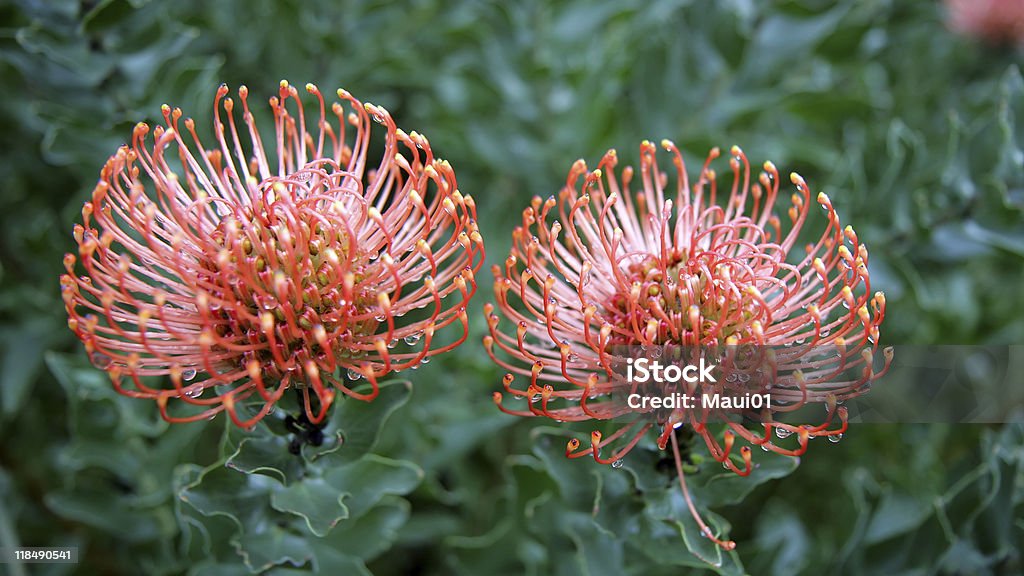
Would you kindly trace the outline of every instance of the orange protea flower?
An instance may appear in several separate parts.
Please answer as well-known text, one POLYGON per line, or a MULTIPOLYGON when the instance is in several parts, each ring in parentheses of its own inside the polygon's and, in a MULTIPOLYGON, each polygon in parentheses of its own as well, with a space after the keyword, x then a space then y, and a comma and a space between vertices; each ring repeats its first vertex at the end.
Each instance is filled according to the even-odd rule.
MULTIPOLYGON (((591 455, 597 462, 616 464, 654 427, 662 450, 671 442, 682 492, 701 530, 723 548, 735 546, 714 536, 699 516, 687 490, 674 429, 686 424, 701 436, 715 459, 742 476, 751 472, 751 445, 786 455, 802 454, 813 436, 839 437, 846 428, 847 412, 839 403, 860 393, 888 367, 891 350, 885 352, 885 368, 876 373, 873 365, 886 301, 881 292, 869 296, 868 252, 851 227, 843 228, 829 198, 822 192, 815 200, 801 176, 790 175, 796 190, 786 211, 786 226, 774 212, 780 193, 780 175, 770 161, 753 184, 747 156, 737 147, 730 149, 731 187, 723 199, 711 163, 721 154, 717 148, 710 153, 695 184, 691 187, 681 154, 672 142, 662 141, 674 164, 674 182, 656 166, 656 145, 646 141, 640 146, 640 188, 633 192, 634 170, 629 166, 616 176, 617 152, 609 150, 595 171, 576 161, 558 198, 534 198, 513 234, 513 248, 503 267, 494 265, 496 308, 512 323, 506 332, 493 305, 486 305, 490 333, 483 341, 493 360, 510 371, 504 377, 504 393, 494 393, 495 403, 506 413, 565 421, 610 420, 635 413, 615 393, 636 390, 621 374, 627 348, 660 354, 667 346, 717 349, 729 358, 741 346, 760 350, 770 374, 739 374, 746 387, 770 389, 783 412, 817 401, 829 407, 824 424, 797 426, 772 420, 770 413, 760 415, 764 427, 759 433, 730 420, 720 438, 707 423, 715 415, 700 409, 649 410, 606 437, 594 430, 587 447, 572 438, 565 453, 571 458, 591 455), (793 264, 786 262, 815 202, 828 217, 824 233, 793 264), (775 444, 772 431, 780 438, 796 434, 796 448, 775 444), (503 406, 505 396, 528 403, 525 410, 503 406), (748 444, 733 454, 737 435, 748 444), (527 384, 516 386, 517 375, 527 378, 527 384), (842 379, 852 368, 855 377, 842 379)), ((736 387, 723 381, 715 390, 722 392, 736 387)))
POLYGON ((243 125, 235 122, 235 102, 222 84, 214 102, 215 148, 206 148, 180 109, 163 106, 164 126, 136 125, 131 141, 109 159, 74 231, 79 255, 67 254, 61 284, 70 327, 83 342, 94 364, 108 371, 117 391, 133 397, 155 399, 164 418, 170 422, 196 421, 226 411, 237 426, 250 427, 267 414, 288 388, 299 390, 309 422, 321 423, 338 390, 357 399, 373 400, 381 376, 415 366, 464 342, 468 329, 466 306, 476 289, 475 276, 485 256, 472 198, 459 192, 451 165, 434 155, 425 136, 399 130, 387 111, 338 90, 339 101, 328 107, 316 85, 305 85, 318 104, 308 117, 296 88, 282 80, 278 96, 269 99, 274 121, 274 154, 269 154, 249 106, 247 87, 238 89, 243 125), (385 126, 380 160, 368 160, 373 122, 385 126), (435 331, 458 321, 463 336, 444 345, 435 339, 435 331), (373 387, 363 394, 345 382, 365 377, 373 387))
POLYGON ((983 38, 995 43, 1024 44, 1024 0, 945 0, 948 13, 948 22, 951 29, 962 34, 983 38))

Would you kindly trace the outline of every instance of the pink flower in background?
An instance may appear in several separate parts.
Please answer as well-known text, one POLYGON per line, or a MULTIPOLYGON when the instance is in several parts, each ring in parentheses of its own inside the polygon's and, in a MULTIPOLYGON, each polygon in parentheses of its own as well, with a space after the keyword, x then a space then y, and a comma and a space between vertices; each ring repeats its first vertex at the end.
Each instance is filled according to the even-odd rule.
POLYGON ((946 0, 950 28, 957 32, 985 39, 992 42, 1024 44, 1024 0, 946 0))
POLYGON ((706 443, 713 458, 741 476, 751 473, 751 445, 786 455, 802 455, 812 437, 840 438, 846 428, 847 412, 840 402, 863 393, 870 382, 888 369, 892 350, 885 350, 884 368, 875 370, 880 325, 885 315, 885 295, 871 292, 867 250, 851 227, 844 227, 825 193, 814 198, 801 176, 790 175, 796 190, 790 197, 780 191, 781 177, 769 161, 752 184, 749 160, 737 146, 730 149, 731 186, 723 191, 711 163, 721 154, 714 148, 691 187, 681 154, 672 142, 662 141, 674 168, 672 176, 659 170, 654 143, 641 144, 639 182, 631 166, 616 175, 617 153, 610 150, 592 172, 581 159, 574 164, 558 197, 534 198, 513 234, 513 248, 503 265, 494 265, 496 305, 486 305, 490 333, 483 341, 493 360, 506 369, 503 392, 494 393, 496 405, 507 413, 566 421, 614 420, 617 428, 606 436, 594 430, 587 446, 574 437, 565 451, 569 458, 589 456, 601 463, 616 465, 653 428, 661 450, 671 442, 680 483, 690 510, 704 533, 726 549, 735 545, 714 535, 699 516, 687 490, 674 429, 687 424, 706 443), (627 349, 659 352, 671 346, 728 350, 743 346, 764 352, 771 370, 748 384, 770 388, 782 411, 796 410, 812 402, 827 406, 825 421, 818 425, 791 425, 765 417, 758 432, 738 422, 724 422, 725 433, 715 433, 705 410, 648 411, 641 419, 620 398, 633 389, 623 376, 627 349), (798 237, 815 205, 825 212, 824 230, 808 245, 797 248, 798 237), (790 199, 782 208, 785 224, 775 212, 781 197, 790 199), (734 451, 737 437, 748 444, 734 451))
POLYGON ((67 254, 61 284, 70 327, 83 342, 94 364, 108 371, 119 393, 156 401, 165 420, 176 422, 199 420, 226 411, 237 426, 250 427, 267 414, 288 388, 299 389, 308 420, 321 423, 337 391, 367 401, 376 397, 379 378, 415 366, 463 342, 468 330, 466 306, 476 289, 475 275, 485 257, 472 198, 459 192, 451 165, 434 156, 426 137, 398 129, 386 109, 358 101, 342 89, 329 108, 315 85, 305 86, 316 102, 312 114, 303 106, 296 88, 282 81, 278 96, 270 99, 274 128, 270 135, 259 132, 244 86, 238 90, 242 122, 236 122, 236 103, 221 85, 214 104, 215 148, 205 147, 192 122, 178 108, 163 107, 165 126, 136 125, 130 146, 123 146, 108 161, 74 231, 79 254, 67 254), (441 339, 437 331, 455 322, 462 327, 461 337, 441 339), (370 138, 374 121, 386 129, 382 138, 370 138), (354 381, 369 380, 368 391, 356 391, 354 381))

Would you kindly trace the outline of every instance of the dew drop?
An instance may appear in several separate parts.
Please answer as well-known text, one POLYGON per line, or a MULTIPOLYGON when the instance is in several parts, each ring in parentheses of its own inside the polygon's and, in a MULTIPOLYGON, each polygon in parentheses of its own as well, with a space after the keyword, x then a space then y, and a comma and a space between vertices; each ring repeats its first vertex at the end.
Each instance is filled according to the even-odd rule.
POLYGON ((837 443, 841 441, 843 434, 837 434, 833 435, 828 435, 828 440, 833 443, 837 443))
POLYGON ((378 322, 384 322, 386 318, 384 315, 377 315, 376 317, 375 315, 375 320, 378 322))
POLYGON ((792 433, 792 431, 781 427, 776 427, 775 430, 776 436, 780 439, 784 439, 789 437, 792 433))
POLYGON ((187 368, 182 371, 182 377, 185 381, 189 381, 193 380, 196 376, 197 372, 194 368, 187 368))
POLYGON ((347 377, 351 380, 360 380, 363 376, 361 373, 353 369, 347 369, 347 377))
POLYGON ((617 469, 622 467, 623 465, 623 461, 622 459, 618 459, 614 461, 613 461, 611 465, 612 467, 617 469))
POLYGON ((403 339, 405 343, 409 345, 413 345, 419 341, 422 335, 422 334, 418 332, 405 336, 403 339))
POLYGON ((530 402, 533 403, 539 402, 542 398, 542 394, 534 394, 536 395, 532 396, 530 402))
POLYGON ((112 362, 111 358, 103 354, 96 352, 91 355, 90 359, 93 365, 101 369, 105 369, 109 367, 112 362))
POLYGON ((420 364, 425 364, 423 365, 430 363, 431 359, 430 356, 424 356, 424 357, 420 362, 420 364))
POLYGON ((199 397, 203 394, 204 390, 203 386, 198 386, 194 388, 184 392, 186 397, 194 399, 199 397))

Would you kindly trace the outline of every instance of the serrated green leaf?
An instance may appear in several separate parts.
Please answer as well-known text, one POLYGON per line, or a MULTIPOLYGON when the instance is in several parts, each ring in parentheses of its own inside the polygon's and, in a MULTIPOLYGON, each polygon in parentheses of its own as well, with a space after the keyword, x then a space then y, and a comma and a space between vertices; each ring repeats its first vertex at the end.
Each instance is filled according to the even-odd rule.
POLYGON ((354 461, 371 451, 377 442, 380 432, 390 415, 407 402, 411 394, 411 384, 404 380, 392 380, 380 384, 379 395, 373 401, 368 403, 345 397, 339 400, 333 410, 329 426, 324 429, 325 435, 339 438, 340 442, 327 443, 321 447, 304 447, 303 456, 314 462, 321 458, 325 458, 324 466, 336 466, 354 461))
POLYGON ((326 573, 342 573, 331 571, 332 567, 358 561, 370 561, 386 551, 397 538, 399 528, 405 524, 410 514, 410 505, 404 500, 385 496, 377 505, 360 517, 342 523, 326 538, 314 543, 319 571, 326 573))
POLYGON ((308 528, 315 536, 323 537, 340 521, 349 517, 349 511, 343 502, 346 493, 342 492, 322 478, 307 477, 284 488, 273 492, 271 496, 271 505, 277 510, 294 514, 303 518, 308 528))
MULTIPOLYGON (((285 437, 273 434, 266 429, 265 424, 260 423, 252 435, 240 439, 234 452, 228 455, 225 466, 246 474, 264 473, 273 477, 284 484, 289 485, 299 480, 303 472, 303 460, 289 451, 289 441, 285 437)), ((244 434, 239 431, 228 431, 228 435, 244 434)))
POLYGON ((712 507, 738 503, 744 500, 746 496, 761 484, 787 476, 797 469, 800 462, 799 458, 770 453, 753 454, 753 469, 749 475, 741 476, 724 469, 716 462, 710 461, 702 465, 698 473, 687 475, 688 484, 696 500, 705 506, 712 507))
POLYGON ((351 517, 357 518, 375 505, 386 495, 403 495, 413 490, 423 478, 423 471, 410 462, 393 460, 372 454, 367 454, 356 462, 326 471, 324 479, 339 492, 351 517))

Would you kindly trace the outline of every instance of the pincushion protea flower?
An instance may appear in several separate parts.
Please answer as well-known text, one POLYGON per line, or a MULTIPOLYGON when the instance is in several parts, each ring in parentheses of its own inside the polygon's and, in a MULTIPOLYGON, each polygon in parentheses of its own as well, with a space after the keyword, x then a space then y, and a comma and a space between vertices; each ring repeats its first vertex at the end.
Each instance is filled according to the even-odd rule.
POLYGON ((616 177, 617 152, 609 150, 595 171, 576 161, 558 198, 534 198, 513 234, 513 248, 503 266, 494 265, 496 306, 486 305, 490 330, 483 343, 494 361, 510 371, 504 376, 504 393, 493 394, 499 409, 515 415, 547 417, 559 421, 613 420, 633 412, 615 393, 634 389, 622 376, 623 350, 678 346, 733 350, 743 346, 763 348, 771 371, 764 380, 784 411, 823 401, 829 409, 824 424, 794 426, 765 417, 760 433, 735 422, 728 422, 720 439, 711 428, 707 410, 654 411, 621 425, 607 437, 594 430, 586 448, 574 437, 567 446, 567 457, 591 456, 599 463, 616 464, 654 427, 662 450, 671 442, 681 489, 702 532, 724 548, 735 544, 715 537, 700 517, 686 487, 674 429, 687 424, 704 440, 714 458, 741 476, 751 472, 751 450, 745 444, 734 456, 737 435, 750 445, 787 455, 802 454, 813 436, 839 437, 846 428, 847 412, 840 402, 865 391, 865 385, 888 369, 892 350, 885 350, 885 367, 877 373, 873 365, 886 302, 881 292, 869 296, 868 252, 851 227, 843 228, 829 198, 823 192, 814 201, 804 180, 796 174, 785 227, 775 212, 780 194, 780 175, 770 161, 753 184, 748 159, 738 147, 731 148, 732 187, 723 195, 711 163, 721 152, 712 150, 692 188, 680 153, 672 142, 662 141, 674 165, 674 191, 667 173, 658 170, 655 144, 645 141, 640 148, 640 183, 634 192, 634 169, 627 167, 616 177), (814 203, 824 209, 827 220, 824 232, 793 265, 787 262, 814 203), (773 440, 773 429, 780 438, 795 434, 797 446, 790 449, 773 440), (505 407, 505 397, 526 402, 525 409, 505 407), (812 351, 827 350, 826 360, 811 360, 812 351), (852 369, 856 377, 845 380, 839 377, 852 369))
POLYGON ((282 80, 278 96, 269 99, 275 127, 270 155, 248 104, 248 88, 238 89, 243 123, 235 121, 236 103, 222 84, 214 102, 215 148, 205 148, 191 119, 182 119, 182 110, 163 106, 164 126, 136 125, 130 145, 123 146, 108 160, 74 230, 79 255, 67 254, 61 284, 70 327, 83 342, 94 363, 107 371, 119 393, 156 400, 163 418, 171 422, 194 421, 226 411, 237 426, 249 427, 265 416, 288 388, 299 390, 309 422, 321 423, 338 390, 357 399, 373 400, 381 376, 417 365, 465 341, 468 329, 466 306, 476 289, 475 276, 485 256, 472 198, 459 192, 451 165, 434 155, 425 136, 400 130, 385 109, 358 101, 343 89, 329 109, 316 85, 305 86, 317 103, 316 112, 308 115, 295 87, 282 80), (373 122, 384 125, 383 152, 378 162, 369 157, 373 122), (442 344, 434 333, 451 323, 461 323, 462 337, 442 344), (366 377, 372 388, 361 393, 345 382, 366 377))
POLYGON ((996 43, 1014 43, 1024 46, 1024 0, 946 0, 949 27, 955 31, 967 35, 983 38, 996 43))

